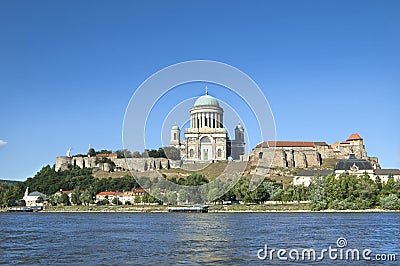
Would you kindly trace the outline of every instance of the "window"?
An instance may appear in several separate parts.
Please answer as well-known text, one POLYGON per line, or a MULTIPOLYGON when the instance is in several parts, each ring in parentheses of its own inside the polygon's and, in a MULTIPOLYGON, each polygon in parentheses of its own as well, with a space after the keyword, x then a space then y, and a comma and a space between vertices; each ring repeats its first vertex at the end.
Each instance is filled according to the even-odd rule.
POLYGON ((222 152, 220 148, 217 150, 217 157, 222 157, 222 152))
POLYGON ((263 152, 260 152, 259 155, 259 159, 262 159, 263 155, 263 152))
POLYGON ((189 157, 193 157, 194 156, 194 152, 193 149, 190 149, 189 153, 189 157))
POLYGON ((211 139, 207 136, 205 136, 201 138, 200 141, 202 143, 211 143, 211 139))
POLYGON ((178 139, 177 138, 177 133, 175 131, 174 136, 174 140, 178 139))

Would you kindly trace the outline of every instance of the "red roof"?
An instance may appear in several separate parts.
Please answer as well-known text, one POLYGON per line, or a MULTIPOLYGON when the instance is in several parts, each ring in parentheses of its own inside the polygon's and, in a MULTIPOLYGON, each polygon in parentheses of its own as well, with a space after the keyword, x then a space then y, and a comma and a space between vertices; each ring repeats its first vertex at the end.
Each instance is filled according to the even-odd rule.
POLYGON ((354 133, 345 141, 347 141, 362 140, 364 139, 359 135, 360 134, 354 133))
POLYGON ((98 192, 97 196, 114 196, 118 193, 117 192, 109 191, 104 191, 99 193, 98 192))
MULTIPOLYGON (((314 142, 296 141, 264 141, 256 146, 256 148, 265 147, 263 148, 272 147, 310 147, 314 148, 316 145, 316 143, 314 142)), ((320 142, 317 143, 320 144, 320 142)))
POLYGON ((117 154, 113 153, 111 154, 96 154, 96 157, 109 158, 117 158, 117 154))

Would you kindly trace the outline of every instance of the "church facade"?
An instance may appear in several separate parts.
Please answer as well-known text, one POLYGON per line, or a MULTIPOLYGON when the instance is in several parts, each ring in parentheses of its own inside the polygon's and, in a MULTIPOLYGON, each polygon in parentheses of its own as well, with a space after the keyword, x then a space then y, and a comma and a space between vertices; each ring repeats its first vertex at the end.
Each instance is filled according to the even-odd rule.
POLYGON ((239 124, 235 129, 235 140, 229 140, 227 131, 223 124, 223 108, 221 108, 217 99, 209 95, 206 87, 206 93, 195 101, 194 105, 190 110, 190 127, 185 129, 184 134, 184 139, 180 140, 181 129, 175 124, 171 129, 171 133, 170 146, 180 149, 181 156, 184 160, 195 161, 203 161, 226 160, 231 157, 233 159, 238 159, 245 153, 244 128, 239 124))

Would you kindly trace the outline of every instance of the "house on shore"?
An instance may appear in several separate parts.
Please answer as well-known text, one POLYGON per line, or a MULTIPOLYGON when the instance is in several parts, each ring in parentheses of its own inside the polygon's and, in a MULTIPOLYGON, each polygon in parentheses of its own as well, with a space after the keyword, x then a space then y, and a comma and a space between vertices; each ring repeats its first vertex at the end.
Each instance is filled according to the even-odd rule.
POLYGON ((367 174, 371 179, 375 180, 378 178, 384 183, 388 181, 389 177, 393 176, 394 180, 400 180, 400 169, 375 169, 369 160, 356 158, 355 154, 350 154, 349 158, 340 160, 335 166, 334 170, 303 170, 294 176, 293 181, 293 185, 299 186, 297 185, 309 186, 311 182, 311 178, 318 176, 326 176, 330 174, 334 174, 337 177, 343 174, 350 174, 360 176, 367 174))

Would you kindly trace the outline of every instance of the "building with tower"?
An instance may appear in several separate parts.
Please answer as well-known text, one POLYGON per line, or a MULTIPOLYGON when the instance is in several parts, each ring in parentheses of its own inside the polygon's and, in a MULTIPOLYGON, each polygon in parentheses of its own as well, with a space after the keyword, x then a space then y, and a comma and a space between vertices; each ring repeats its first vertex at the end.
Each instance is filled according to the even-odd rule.
POLYGON ((185 129, 184 134, 184 140, 180 140, 180 129, 176 124, 171 129, 171 134, 170 145, 180 149, 181 154, 181 158, 191 161, 203 161, 226 160, 230 157, 233 159, 239 159, 244 153, 245 149, 244 134, 244 127, 239 123, 235 130, 235 140, 229 140, 226 128, 223 125, 223 111, 217 99, 209 95, 206 86, 206 93, 195 101, 194 105, 190 110, 190 127, 185 129))

